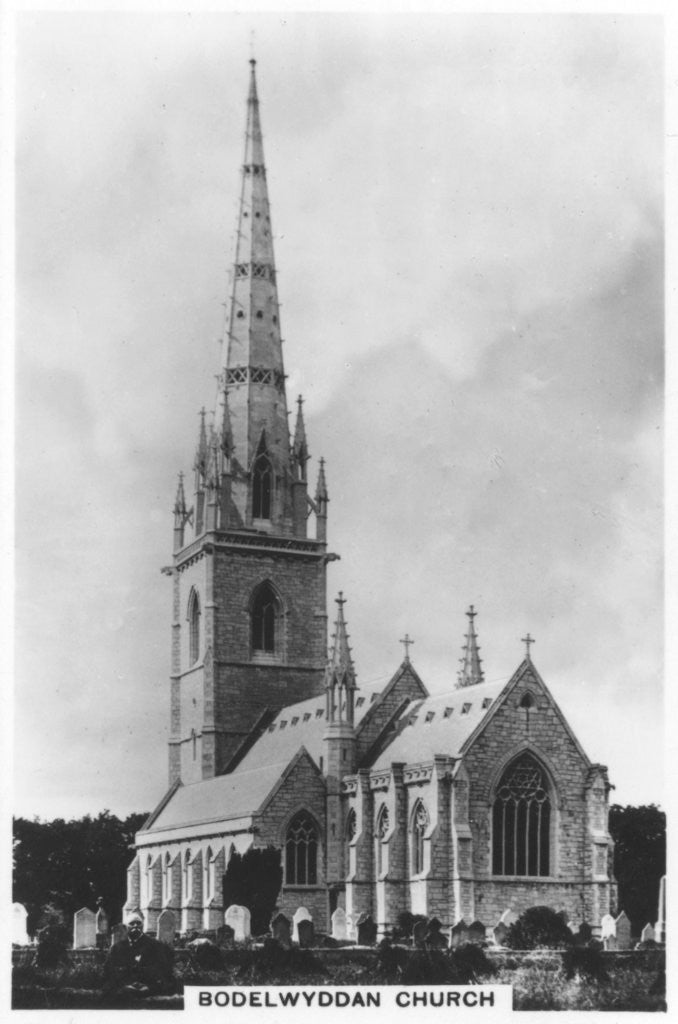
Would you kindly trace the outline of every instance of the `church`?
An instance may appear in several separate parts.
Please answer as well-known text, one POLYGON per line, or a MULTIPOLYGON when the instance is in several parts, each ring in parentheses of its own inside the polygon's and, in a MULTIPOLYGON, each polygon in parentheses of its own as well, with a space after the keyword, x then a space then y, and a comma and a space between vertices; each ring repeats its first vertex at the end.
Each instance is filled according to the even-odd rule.
POLYGON ((546 905, 595 928, 614 903, 608 812, 609 784, 606 767, 589 760, 534 665, 528 633, 522 662, 499 682, 484 681, 473 606, 467 611, 468 624, 460 671, 446 694, 431 696, 412 663, 406 636, 404 659, 387 684, 358 687, 341 594, 329 613, 326 592, 327 564, 337 557, 328 550, 328 490, 323 459, 312 488, 302 400, 298 398, 293 434, 289 428, 272 232, 255 71, 252 59, 236 250, 216 410, 201 416, 190 498, 181 473, 174 505, 173 564, 164 570, 173 582, 168 790, 135 838, 136 855, 129 869, 125 917, 140 909, 147 929, 154 929, 162 909, 173 909, 183 931, 217 929, 224 921, 223 877, 232 852, 272 846, 281 851, 283 882, 277 906, 289 916, 305 905, 322 931, 338 906, 353 917, 368 912, 382 933, 405 911, 436 917, 446 925, 477 920, 495 924, 503 911, 546 905), (328 616, 334 626, 328 646, 328 616))

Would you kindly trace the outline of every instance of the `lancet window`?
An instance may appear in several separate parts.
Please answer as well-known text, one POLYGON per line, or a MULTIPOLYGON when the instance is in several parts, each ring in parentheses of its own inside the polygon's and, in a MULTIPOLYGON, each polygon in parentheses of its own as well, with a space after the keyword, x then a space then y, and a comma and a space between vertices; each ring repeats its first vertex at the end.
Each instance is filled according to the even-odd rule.
POLYGON ((287 885, 317 885, 318 832, 313 820, 307 812, 301 811, 292 820, 287 831, 285 847, 285 880, 287 885))
POLYGON ((550 843, 551 803, 547 779, 543 769, 532 755, 525 753, 510 765, 500 780, 493 806, 493 874, 515 876, 547 876, 550 872, 550 843))

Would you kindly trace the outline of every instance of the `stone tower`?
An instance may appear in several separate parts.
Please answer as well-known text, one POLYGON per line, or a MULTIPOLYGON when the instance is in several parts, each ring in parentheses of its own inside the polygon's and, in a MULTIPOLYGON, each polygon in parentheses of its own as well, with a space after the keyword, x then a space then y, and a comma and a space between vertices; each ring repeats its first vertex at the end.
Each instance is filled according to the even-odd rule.
POLYGON ((298 401, 294 438, 290 440, 272 232, 255 75, 252 59, 247 112, 247 127, 233 279, 227 318, 227 343, 218 381, 218 401, 212 417, 201 411, 194 467, 193 504, 189 509, 181 473, 174 507, 174 561, 167 571, 173 578, 170 781, 194 782, 227 772, 232 761, 268 712, 322 692, 327 653, 326 564, 333 557, 326 552, 327 490, 322 461, 314 499, 308 493, 307 474, 308 452, 301 397, 298 401), (316 517, 315 539, 306 535, 310 514, 316 517))

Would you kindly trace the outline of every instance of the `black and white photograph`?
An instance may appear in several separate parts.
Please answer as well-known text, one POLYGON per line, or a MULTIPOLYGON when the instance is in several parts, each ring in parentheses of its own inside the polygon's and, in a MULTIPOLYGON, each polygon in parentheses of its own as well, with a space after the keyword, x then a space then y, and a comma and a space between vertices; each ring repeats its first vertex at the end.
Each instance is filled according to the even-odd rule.
POLYGON ((198 1021, 238 1012, 278 1021, 350 1009, 372 1024, 415 1011, 424 1019, 522 1011, 666 1011, 666 798, 664 726, 665 145, 665 24, 661 14, 221 10, 16 10, 2 35, 12 62, 13 386, 13 422, 2 439, 13 446, 13 623, 13 763, 5 800, 11 824, 11 1010, 34 1022, 60 1011, 177 1010, 198 1021))

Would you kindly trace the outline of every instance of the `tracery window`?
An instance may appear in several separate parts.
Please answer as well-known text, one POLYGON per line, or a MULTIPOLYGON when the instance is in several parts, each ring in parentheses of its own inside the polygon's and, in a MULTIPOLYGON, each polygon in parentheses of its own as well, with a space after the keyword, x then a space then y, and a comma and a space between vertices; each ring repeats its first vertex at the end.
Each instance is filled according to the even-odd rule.
POLYGON ((264 583, 257 592, 253 601, 251 618, 252 628, 252 651, 274 654, 276 650, 276 635, 279 616, 279 602, 273 589, 268 583, 264 583))
POLYGON ((385 841, 390 828, 390 820, 388 808, 384 805, 378 813, 375 831, 375 859, 377 876, 380 876, 384 868, 384 855, 385 841))
POLYGON ((200 651, 200 620, 201 616, 200 601, 197 592, 192 589, 189 601, 189 611, 188 615, 189 623, 189 665, 193 665, 198 660, 200 651))
POLYGON ((546 876, 550 873, 550 827, 551 805, 546 774, 532 755, 525 753, 509 766, 500 781, 493 807, 493 875, 546 876))
POLYGON ((429 824, 428 815, 424 806, 421 802, 417 802, 412 818, 412 834, 411 839, 412 861, 412 873, 417 874, 424 870, 424 838, 429 824))
POLYGON ((310 815, 304 811, 300 811, 293 819, 288 827, 285 848, 285 879, 287 885, 317 885, 318 832, 310 815))

